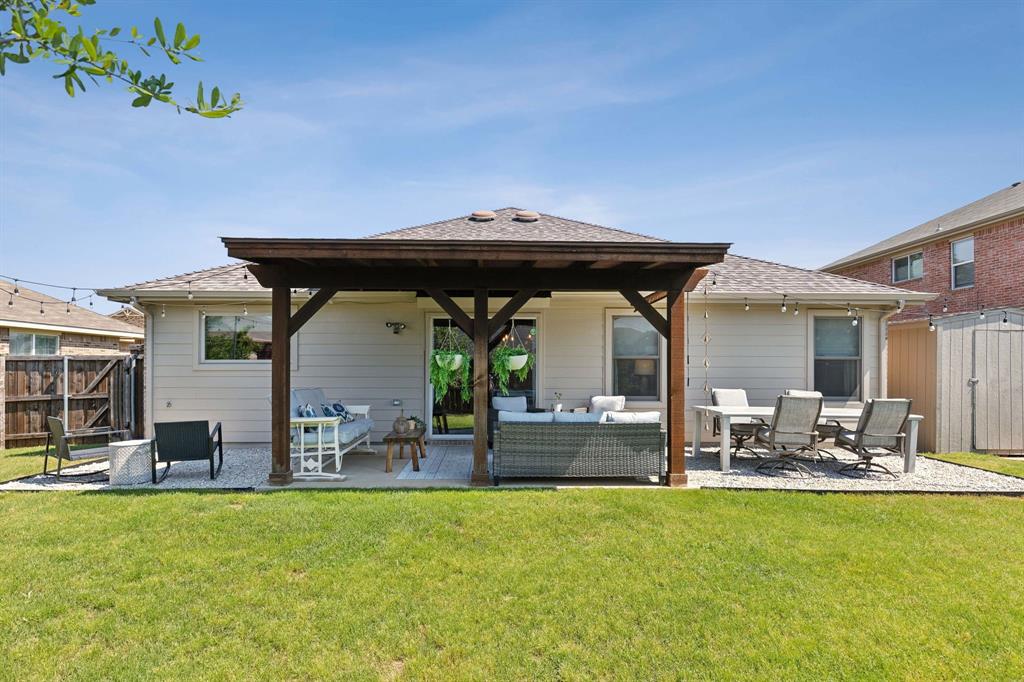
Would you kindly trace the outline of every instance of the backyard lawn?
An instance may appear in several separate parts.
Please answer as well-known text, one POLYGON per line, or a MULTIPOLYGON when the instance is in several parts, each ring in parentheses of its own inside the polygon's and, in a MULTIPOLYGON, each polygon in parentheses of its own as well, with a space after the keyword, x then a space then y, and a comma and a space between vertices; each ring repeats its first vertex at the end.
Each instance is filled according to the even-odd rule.
POLYGON ((831 495, 753 492, 587 489, 483 491, 291 491, 275 493, 0 493, 0 668, 8 679, 263 678, 587 678, 1018 679, 1024 666, 1024 499, 914 495, 831 495))
MULTIPOLYGON (((30 446, 19 448, 0 449, 0 483, 17 478, 42 473, 45 446, 30 446)), ((51 470, 55 470, 57 461, 51 458, 49 465, 51 470)), ((93 460, 74 461, 73 466, 89 461, 93 460)), ((94 447, 86 445, 74 447, 71 449, 79 449, 79 447, 94 447)), ((63 466, 67 467, 69 463, 65 462, 63 466)))
POLYGON ((937 454, 927 453, 926 456, 932 458, 1012 476, 1024 478, 1024 458, 1009 458, 993 455, 970 452, 961 452, 959 453, 949 453, 937 454))

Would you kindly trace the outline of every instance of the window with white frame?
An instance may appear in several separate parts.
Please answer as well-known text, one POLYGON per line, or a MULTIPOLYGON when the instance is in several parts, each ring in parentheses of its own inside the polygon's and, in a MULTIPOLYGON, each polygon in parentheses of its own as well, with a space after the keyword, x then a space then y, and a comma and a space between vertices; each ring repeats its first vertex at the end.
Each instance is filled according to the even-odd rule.
POLYGON ((825 398, 849 400, 859 400, 861 392, 861 319, 856 317, 858 324, 852 324, 853 320, 847 317, 836 317, 816 316, 814 320, 814 390, 820 391, 825 398))
POLYGON ((661 338, 658 332, 646 319, 637 315, 613 315, 611 340, 612 352, 612 395, 624 395, 629 401, 647 401, 656 402, 661 400, 662 350, 661 338))
POLYGON ((232 361, 266 361, 271 359, 272 331, 271 315, 240 315, 206 314, 202 319, 202 358, 203 362, 232 361))
POLYGON ((19 332, 10 332, 10 355, 56 355, 59 351, 59 336, 55 335, 19 332))
POLYGON ((975 275, 974 252, 974 239, 972 237, 951 242, 951 284, 953 289, 970 287, 974 285, 975 275))
POLYGON ((892 281, 895 283, 905 282, 923 277, 923 253, 919 252, 892 259, 892 281))

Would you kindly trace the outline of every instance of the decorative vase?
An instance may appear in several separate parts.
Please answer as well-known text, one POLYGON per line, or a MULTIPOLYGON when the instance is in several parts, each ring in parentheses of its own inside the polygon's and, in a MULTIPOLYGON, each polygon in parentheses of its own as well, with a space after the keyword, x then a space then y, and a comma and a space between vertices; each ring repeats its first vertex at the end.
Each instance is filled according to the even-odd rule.
POLYGON ((528 354, 524 353, 520 355, 508 356, 508 368, 512 371, 517 371, 522 369, 526 365, 529 358, 528 354))
POLYGON ((407 430, 409 431, 413 431, 417 428, 417 424, 415 420, 413 419, 408 419, 407 422, 407 430))
POLYGON ((409 420, 404 417, 404 409, 394 421, 392 426, 393 430, 397 434, 403 434, 407 432, 409 428, 409 420))

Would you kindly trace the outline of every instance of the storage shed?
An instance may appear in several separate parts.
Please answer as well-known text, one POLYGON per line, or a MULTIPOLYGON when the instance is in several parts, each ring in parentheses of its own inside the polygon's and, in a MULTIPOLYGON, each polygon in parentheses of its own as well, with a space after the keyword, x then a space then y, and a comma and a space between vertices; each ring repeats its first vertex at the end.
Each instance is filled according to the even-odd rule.
POLYGON ((972 451, 1007 454, 1024 452, 1024 308, 1006 308, 888 324, 888 395, 912 397, 915 412, 925 415, 919 436, 920 451, 943 452, 972 451))

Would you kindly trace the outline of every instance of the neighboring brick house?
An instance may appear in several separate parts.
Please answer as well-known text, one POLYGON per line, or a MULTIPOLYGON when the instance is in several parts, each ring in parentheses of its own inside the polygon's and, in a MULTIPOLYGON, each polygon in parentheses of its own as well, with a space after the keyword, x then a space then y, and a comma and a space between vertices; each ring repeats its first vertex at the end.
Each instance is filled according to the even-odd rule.
POLYGON ((923 307, 909 308, 892 320, 898 321, 984 310, 989 311, 1024 305, 1024 184, 1015 181, 1011 186, 826 265, 821 270, 872 282, 938 294, 937 298, 923 307))
POLYGON ((22 284, 17 285, 18 295, 14 295, 15 285, 0 281, 0 355, 107 355, 127 352, 130 347, 141 342, 144 336, 143 330, 131 324, 109 317, 26 288, 22 284))

